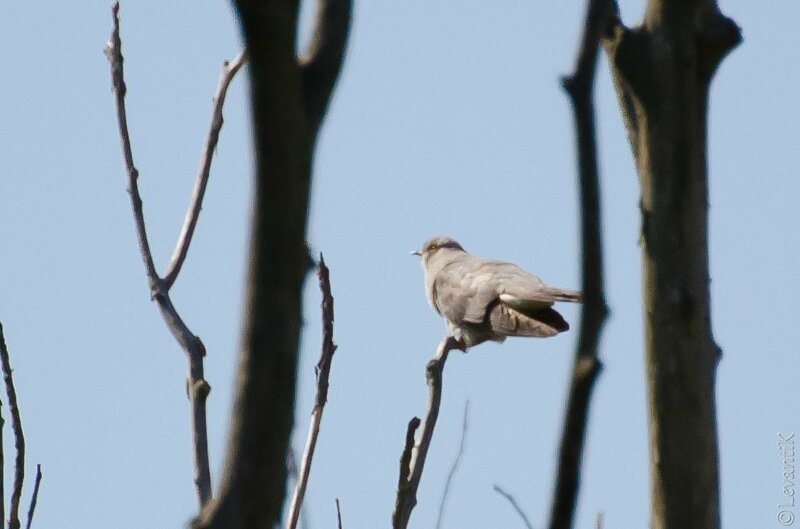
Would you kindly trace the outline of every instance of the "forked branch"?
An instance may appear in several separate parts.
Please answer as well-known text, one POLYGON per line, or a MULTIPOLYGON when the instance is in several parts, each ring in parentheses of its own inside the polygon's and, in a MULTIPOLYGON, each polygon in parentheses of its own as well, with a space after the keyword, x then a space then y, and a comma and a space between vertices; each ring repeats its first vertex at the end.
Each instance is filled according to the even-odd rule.
POLYGON ((300 59, 305 109, 312 134, 316 135, 325 113, 342 66, 350 29, 352 14, 352 0, 317 0, 316 15, 313 32, 307 51, 300 59))
POLYGON ((429 362, 426 369, 426 376, 428 388, 428 405, 423 421, 415 417, 411 421, 408 426, 405 446, 401 460, 400 477, 398 485, 395 508, 392 518, 392 529, 406 529, 411 513, 417 502, 416 494, 420 483, 425 462, 437 420, 440 407, 442 390, 442 374, 448 355, 451 350, 460 348, 459 343, 455 338, 448 336, 441 341, 433 358, 429 362), (422 429, 419 440, 414 447, 414 433, 421 423, 422 429))
POLYGON ((186 354, 189 366, 187 390, 191 405, 191 410, 194 468, 194 481, 200 507, 206 505, 212 497, 207 435, 206 402, 210 387, 204 377, 203 358, 205 354, 205 348, 200 338, 193 334, 178 313, 171 300, 169 292, 179 273, 186 256, 196 226, 209 176, 211 164, 223 122, 222 111, 226 93, 232 79, 247 60, 244 52, 239 53, 232 63, 224 63, 219 84, 214 99, 212 119, 190 205, 166 275, 163 279, 156 271, 145 226, 142 201, 138 186, 139 173, 134 163, 125 104, 126 87, 124 77, 119 18, 119 2, 112 7, 113 27, 111 39, 106 48, 106 54, 111 66, 112 87, 114 92, 119 131, 126 174, 139 247, 151 293, 167 326, 186 354))

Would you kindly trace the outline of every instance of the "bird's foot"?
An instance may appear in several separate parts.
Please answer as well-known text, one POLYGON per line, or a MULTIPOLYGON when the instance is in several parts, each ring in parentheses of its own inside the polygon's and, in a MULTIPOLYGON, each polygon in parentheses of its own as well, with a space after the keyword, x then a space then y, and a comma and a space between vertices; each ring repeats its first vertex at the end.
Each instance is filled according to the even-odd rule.
POLYGON ((456 336, 449 336, 450 344, 450 349, 456 349, 461 351, 461 352, 466 354, 468 347, 463 337, 459 332, 456 336))

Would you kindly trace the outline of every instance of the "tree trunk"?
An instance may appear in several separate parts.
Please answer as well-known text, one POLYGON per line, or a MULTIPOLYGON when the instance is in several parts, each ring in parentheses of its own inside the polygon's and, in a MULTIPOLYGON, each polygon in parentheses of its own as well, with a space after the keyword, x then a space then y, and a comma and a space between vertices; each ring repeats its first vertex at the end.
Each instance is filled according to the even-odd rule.
POLYGON ((649 0, 643 25, 628 30, 617 19, 604 40, 623 112, 641 186, 643 277, 648 411, 649 416, 652 529, 718 528, 720 524, 717 439, 714 390, 716 366, 721 353, 712 336, 710 315, 707 226, 708 195, 706 134, 709 84, 722 58, 741 40, 738 26, 719 12, 715 2, 708 0, 649 0))
POLYGON ((305 243, 313 153, 316 139, 341 67, 348 38, 352 7, 352 0, 318 0, 316 18, 309 51, 301 58, 296 55, 299 0, 234 0, 249 58, 255 162, 255 185, 241 356, 225 471, 217 498, 204 510, 194 527, 206 529, 271 529, 280 523, 286 488, 288 446, 293 424, 299 339, 302 316, 302 285, 313 262, 305 243))

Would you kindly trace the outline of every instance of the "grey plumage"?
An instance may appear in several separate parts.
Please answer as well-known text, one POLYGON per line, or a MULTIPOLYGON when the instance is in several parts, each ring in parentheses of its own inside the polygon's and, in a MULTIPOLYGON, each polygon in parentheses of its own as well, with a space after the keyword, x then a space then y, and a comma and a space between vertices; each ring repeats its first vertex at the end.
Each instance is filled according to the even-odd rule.
POLYGON ((581 302, 581 292, 550 287, 537 277, 511 263, 479 258, 468 254, 459 243, 449 237, 435 237, 428 240, 421 250, 412 253, 420 256, 425 275, 425 289, 429 303, 445 319, 449 334, 463 343, 465 349, 488 340, 503 342, 507 336, 548 337, 569 330, 569 325, 552 306, 556 301, 581 302))

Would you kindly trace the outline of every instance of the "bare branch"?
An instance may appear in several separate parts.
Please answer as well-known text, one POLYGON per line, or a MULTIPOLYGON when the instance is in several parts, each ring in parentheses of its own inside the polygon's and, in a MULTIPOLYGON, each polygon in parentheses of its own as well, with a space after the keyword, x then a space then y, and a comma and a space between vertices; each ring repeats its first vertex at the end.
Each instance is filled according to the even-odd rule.
POLYGON ((468 428, 469 400, 465 404, 461 436, 458 450, 447 477, 439 508, 439 512, 437 518, 436 529, 441 529, 446 503, 448 499, 451 485, 455 474, 459 466, 464 451, 468 428))
POLYGON ((515 499, 512 495, 505 491, 499 486, 495 484, 493 488, 496 492, 505 498, 511 505, 521 518, 527 529, 533 529, 533 526, 529 519, 525 513, 518 504, 515 499))
POLYGON ((408 462, 407 468, 401 467, 395 510, 392 517, 393 529, 406 529, 412 511, 417 502, 416 493, 421 479, 424 466, 438 416, 441 401, 442 385, 442 374, 448 354, 451 350, 460 348, 459 343, 455 338, 449 336, 442 339, 433 358, 429 362, 426 369, 426 376, 428 388, 428 405, 422 425, 422 430, 414 451, 409 451, 409 437, 413 438, 413 434, 420 422, 416 417, 409 424, 404 452, 400 463, 408 462))
MULTIPOLYGON (((2 527, 2 523, 5 519, 5 495, 4 486, 5 470, 4 461, 3 438, 3 429, 5 424, 5 420, 2 415, 2 400, 0 400, 0 527, 2 527)), ((0 324, 0 340, 4 340, 2 334, 2 324, 0 324)))
MULTIPOLYGON (((397 501, 400 502, 406 493, 404 489, 408 488, 408 483, 410 472, 410 464, 414 448, 416 430, 420 427, 421 421, 418 417, 414 417, 408 422, 404 446, 400 460, 400 469, 399 473, 397 501)), ((397 503, 395 510, 395 516, 399 511, 400 507, 400 503, 397 503)), ((395 524, 393 521, 393 528, 395 524)))
POLYGON ((112 8, 113 22, 113 29, 111 39, 107 44, 105 52, 111 66, 112 86, 114 92, 120 137, 125 168, 128 178, 128 190, 131 200, 139 247, 151 291, 154 295, 160 290, 161 282, 156 271, 146 231, 142 202, 138 188, 138 172, 134 163, 127 121, 125 100, 126 88, 124 77, 119 20, 119 2, 115 2, 112 8))
POLYGON ((323 412, 327 399, 329 384, 329 377, 333 355, 337 348, 333 341, 334 301, 331 292, 329 271, 321 253, 317 269, 322 298, 323 342, 320 357, 316 367, 317 381, 317 391, 305 449, 301 461, 301 466, 290 506, 288 519, 286 525, 287 529, 295 529, 299 520, 316 444, 319 433, 323 412))
POLYGON ((174 283, 185 260, 200 213, 203 199, 209 178, 212 160, 224 121, 222 112, 228 88, 235 75, 247 63, 247 56, 244 49, 230 62, 224 61, 217 89, 213 99, 212 117, 194 189, 181 232, 164 279, 164 288, 168 290, 174 283))
POLYGON ((20 414, 17 402, 17 398, 12 375, 9 352, 6 345, 2 324, 0 322, 0 358, 8 401, 16 452, 14 477, 9 507, 8 529, 20 529, 19 508, 24 478, 25 452, 25 443, 20 414))
POLYGON ((352 0, 317 0, 316 15, 313 33, 308 50, 300 60, 305 106, 310 130, 313 136, 316 136, 325 113, 341 69, 348 39, 352 13, 352 0))
POLYGON ((337 515, 337 520, 338 524, 337 525, 338 529, 343 529, 341 513, 340 504, 340 502, 338 498, 336 498, 335 503, 336 503, 337 515))
POLYGON ((31 529, 31 527, 35 509, 37 504, 40 486, 42 478, 41 465, 37 463, 37 471, 35 479, 34 487, 28 512, 27 520, 26 529, 31 529))
POLYGON ((186 354, 189 366, 189 377, 187 383, 187 393, 190 400, 191 410, 194 465, 194 481, 200 508, 208 503, 212 495, 207 437, 206 400, 211 389, 204 377, 203 358, 205 354, 205 348, 201 340, 189 330, 172 303, 169 292, 182 263, 193 233, 208 177, 213 149, 216 144, 221 126, 221 110, 227 88, 233 76, 244 62, 244 55, 240 53, 228 69, 227 75, 223 74, 216 97, 214 115, 198 180, 187 220, 178 243, 177 253, 178 257, 173 259, 169 282, 159 277, 155 268, 145 228, 142 201, 138 187, 138 172, 134 165, 126 114, 125 100, 126 88, 124 78, 119 19, 119 2, 112 7, 113 27, 111 39, 105 50, 111 67, 112 85, 115 96, 119 130, 132 207, 140 251, 144 263, 152 298, 157 304, 167 326, 186 354))
POLYGON ((603 291, 603 268, 599 180, 598 171, 594 109, 592 98, 597 57, 601 38, 615 13, 613 3, 608 0, 589 0, 585 24, 575 71, 572 75, 563 79, 562 84, 572 101, 578 154, 582 241, 582 277, 584 300, 582 307, 580 332, 576 348, 572 379, 561 442, 555 492, 551 509, 550 529, 568 529, 572 527, 580 483, 580 469, 593 387, 602 367, 597 351, 600 334, 608 312, 603 291))

